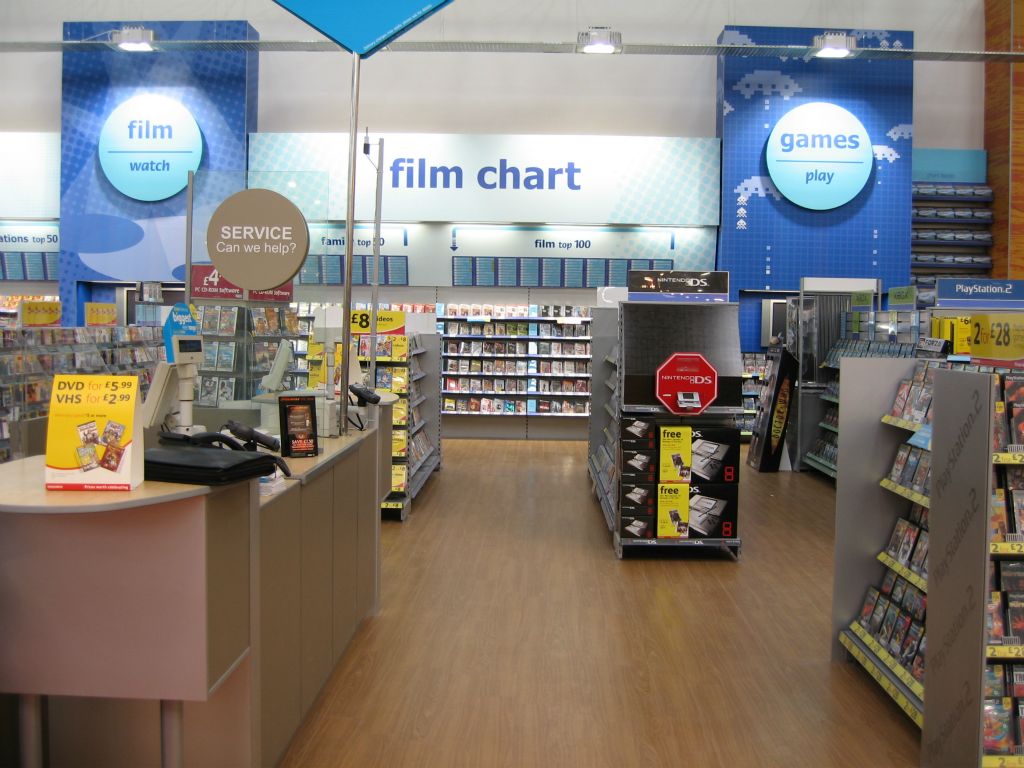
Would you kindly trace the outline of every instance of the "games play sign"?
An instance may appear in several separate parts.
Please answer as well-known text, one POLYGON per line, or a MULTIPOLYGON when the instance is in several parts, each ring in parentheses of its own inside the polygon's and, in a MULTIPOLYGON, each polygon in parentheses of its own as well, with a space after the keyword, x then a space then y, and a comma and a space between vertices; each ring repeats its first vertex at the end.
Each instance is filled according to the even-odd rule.
POLYGON ((696 415, 702 413, 718 396, 718 375, 716 370, 702 355, 695 353, 674 353, 656 370, 656 398, 672 413, 682 415, 696 415))

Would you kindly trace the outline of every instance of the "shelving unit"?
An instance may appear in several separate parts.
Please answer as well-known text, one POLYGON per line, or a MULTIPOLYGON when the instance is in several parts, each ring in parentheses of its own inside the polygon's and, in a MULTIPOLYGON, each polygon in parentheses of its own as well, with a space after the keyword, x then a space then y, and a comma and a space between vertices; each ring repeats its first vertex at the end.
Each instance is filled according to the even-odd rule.
POLYGON ((762 353, 743 353, 743 416, 736 419, 736 426, 741 432, 741 437, 747 442, 752 436, 759 401, 765 384, 768 361, 767 355, 762 353))
POLYGON ((738 557, 741 546, 738 525, 739 432, 733 421, 742 414, 742 373, 735 305, 700 305, 624 302, 618 310, 595 310, 593 329, 597 377, 607 384, 594 388, 595 414, 590 423, 588 468, 602 513, 612 533, 613 547, 620 558, 642 550, 676 554, 697 549, 725 549, 738 557), (699 417, 686 418, 672 414, 652 400, 654 371, 674 351, 701 352, 719 373, 719 399, 699 417))
MULTIPOLYGON (((480 314, 447 314, 437 317, 442 331, 442 416, 472 417, 444 421, 446 437, 506 437, 575 438, 583 436, 583 428, 541 427, 546 417, 580 420, 590 415, 593 377, 591 319, 588 308, 537 305, 515 306, 472 305, 480 314), (507 417, 493 423, 489 419, 507 417)), ((459 308, 474 311, 464 304, 459 308)))
POLYGON ((820 415, 813 443, 803 456, 803 461, 806 465, 835 479, 838 471, 839 397, 840 384, 839 365, 842 357, 886 357, 909 358, 914 357, 920 330, 921 316, 918 311, 853 311, 843 313, 840 338, 829 351, 822 366, 825 378, 824 390, 820 392, 820 415))
MULTIPOLYGON (((399 401, 393 406, 392 441, 392 491, 381 507, 382 514, 405 520, 410 512, 413 499, 417 496, 433 473, 441 467, 441 449, 438 401, 439 348, 437 334, 413 334, 409 335, 378 335, 376 388, 387 390, 399 395, 399 401)), ((369 336, 357 336, 362 363, 369 362, 369 336)))
POLYGON ((944 639, 942 664, 930 664, 926 685, 945 694, 927 701, 921 764, 937 766, 950 759, 961 765, 1004 766, 1024 765, 1024 744, 1018 724, 1024 697, 1024 635, 1021 620, 1021 599, 1024 582, 1024 506, 1019 499, 1023 458, 1020 445, 1008 444, 1010 404, 1021 403, 1022 383, 1007 376, 1000 386, 994 386, 991 374, 977 373, 937 376, 934 399, 939 409, 948 403, 959 407, 947 417, 940 409, 934 422, 935 471, 945 482, 938 483, 932 498, 933 515, 932 549, 944 557, 932 569, 935 582, 929 595, 929 632, 944 639), (989 499, 978 515, 977 499, 989 499), (951 727, 936 727, 943 722, 955 724, 951 727))
POLYGON ((126 328, 74 328, 6 329, 2 331, 2 345, 0 349, 0 462, 28 454, 28 441, 37 442, 33 425, 48 414, 53 375, 61 373, 138 375, 140 380, 140 396, 145 397, 155 364, 164 357, 163 339, 159 328, 133 326, 126 328))
POLYGON ((293 345, 293 362, 282 383, 282 389, 305 389, 308 383, 309 371, 306 357, 312 330, 312 317, 301 318, 296 308, 273 306, 225 306, 209 304, 199 307, 201 328, 206 356, 196 381, 196 405, 214 407, 241 400, 249 400, 258 393, 261 379, 270 370, 281 343, 287 342, 293 345))
POLYGON ((619 479, 617 469, 619 450, 618 379, 618 310, 614 308, 595 308, 592 312, 591 332, 594 362, 594 379, 604 382, 593 390, 591 404, 593 412, 589 421, 588 448, 588 467, 594 490, 609 530, 614 532, 616 524, 619 479))
MULTIPOLYGON (((991 224, 993 216, 991 208, 992 189, 985 185, 971 184, 939 185, 915 182, 912 187, 913 196, 911 250, 911 269, 917 279, 944 273, 985 275, 990 271, 992 263, 989 249, 992 243, 991 224)), ((926 286, 934 284, 932 280, 918 283, 923 287, 921 307, 934 305, 934 290, 929 297, 926 286)))
MULTIPOLYGON (((833 593, 833 661, 851 657, 871 675, 885 692, 919 727, 924 721, 924 658, 915 665, 918 647, 904 648, 904 641, 914 625, 920 625, 920 638, 932 635, 931 628, 925 629, 923 609, 913 596, 927 594, 927 559, 923 568, 909 568, 911 552, 891 551, 898 519, 917 519, 917 529, 928 527, 921 524, 922 507, 927 508, 928 500, 923 492, 916 495, 921 507, 915 507, 911 498, 892 491, 900 486, 889 482, 895 454, 911 434, 882 422, 881 415, 890 413, 900 380, 912 378, 917 361, 904 358, 866 358, 846 357, 841 360, 842 401, 851 405, 839 408, 837 465, 835 571, 833 593), (887 617, 890 607, 879 598, 862 624, 860 620, 870 589, 889 600, 898 588, 893 617, 887 617), (888 629, 907 621, 895 653, 887 646, 892 637, 877 632, 888 621, 888 629), (879 604, 884 606, 881 617, 874 616, 879 604), (910 621, 899 617, 902 610, 910 621)), ((929 614, 933 606, 928 594, 929 614)), ((911 549, 920 542, 910 541, 911 549)))

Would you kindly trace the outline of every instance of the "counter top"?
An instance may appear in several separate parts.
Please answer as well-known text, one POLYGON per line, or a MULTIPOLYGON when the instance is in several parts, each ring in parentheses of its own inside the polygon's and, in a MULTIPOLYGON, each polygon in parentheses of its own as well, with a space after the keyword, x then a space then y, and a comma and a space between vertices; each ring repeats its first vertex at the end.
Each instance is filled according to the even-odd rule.
POLYGON ((376 434, 376 427, 368 426, 366 430, 362 432, 352 429, 348 435, 331 438, 318 438, 320 452, 316 457, 302 458, 284 458, 292 473, 292 478, 286 478, 287 482, 307 482, 329 466, 338 458, 354 449, 365 439, 376 434))
POLYGON ((0 513, 60 514, 100 512, 126 509, 179 500, 208 494, 211 490, 208 486, 145 481, 132 491, 60 491, 46 490, 44 476, 45 456, 39 455, 0 464, 0 513))

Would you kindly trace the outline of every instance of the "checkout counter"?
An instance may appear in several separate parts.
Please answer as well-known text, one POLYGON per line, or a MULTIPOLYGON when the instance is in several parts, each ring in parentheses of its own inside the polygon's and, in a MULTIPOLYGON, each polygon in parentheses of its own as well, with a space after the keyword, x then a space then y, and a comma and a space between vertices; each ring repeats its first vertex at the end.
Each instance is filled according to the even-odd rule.
POLYGON ((287 460, 293 476, 273 493, 262 496, 256 479, 219 488, 147 481, 130 492, 45 491, 41 455, 0 465, 0 692, 20 695, 22 759, 31 766, 46 752, 50 768, 62 766, 156 766, 168 762, 168 745, 161 746, 161 734, 173 737, 170 759, 188 766, 267 766, 276 765, 362 621, 378 610, 380 591, 380 503, 390 490, 391 402, 368 407, 366 431, 321 440, 318 457, 287 460))

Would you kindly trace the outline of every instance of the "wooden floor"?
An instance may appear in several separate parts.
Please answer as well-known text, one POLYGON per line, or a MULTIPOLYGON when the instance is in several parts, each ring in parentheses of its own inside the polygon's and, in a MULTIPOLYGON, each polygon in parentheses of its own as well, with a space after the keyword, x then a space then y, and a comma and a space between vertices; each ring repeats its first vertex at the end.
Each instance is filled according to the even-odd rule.
POLYGON ((449 440, 444 443, 444 468, 428 484, 405 523, 384 523, 382 612, 362 627, 287 753, 283 766, 527 766, 762 766, 912 767, 918 765, 919 731, 862 670, 849 663, 829 663, 834 487, 815 473, 742 474, 740 530, 744 547, 739 563, 728 559, 616 560, 604 519, 589 489, 584 443, 449 440))

